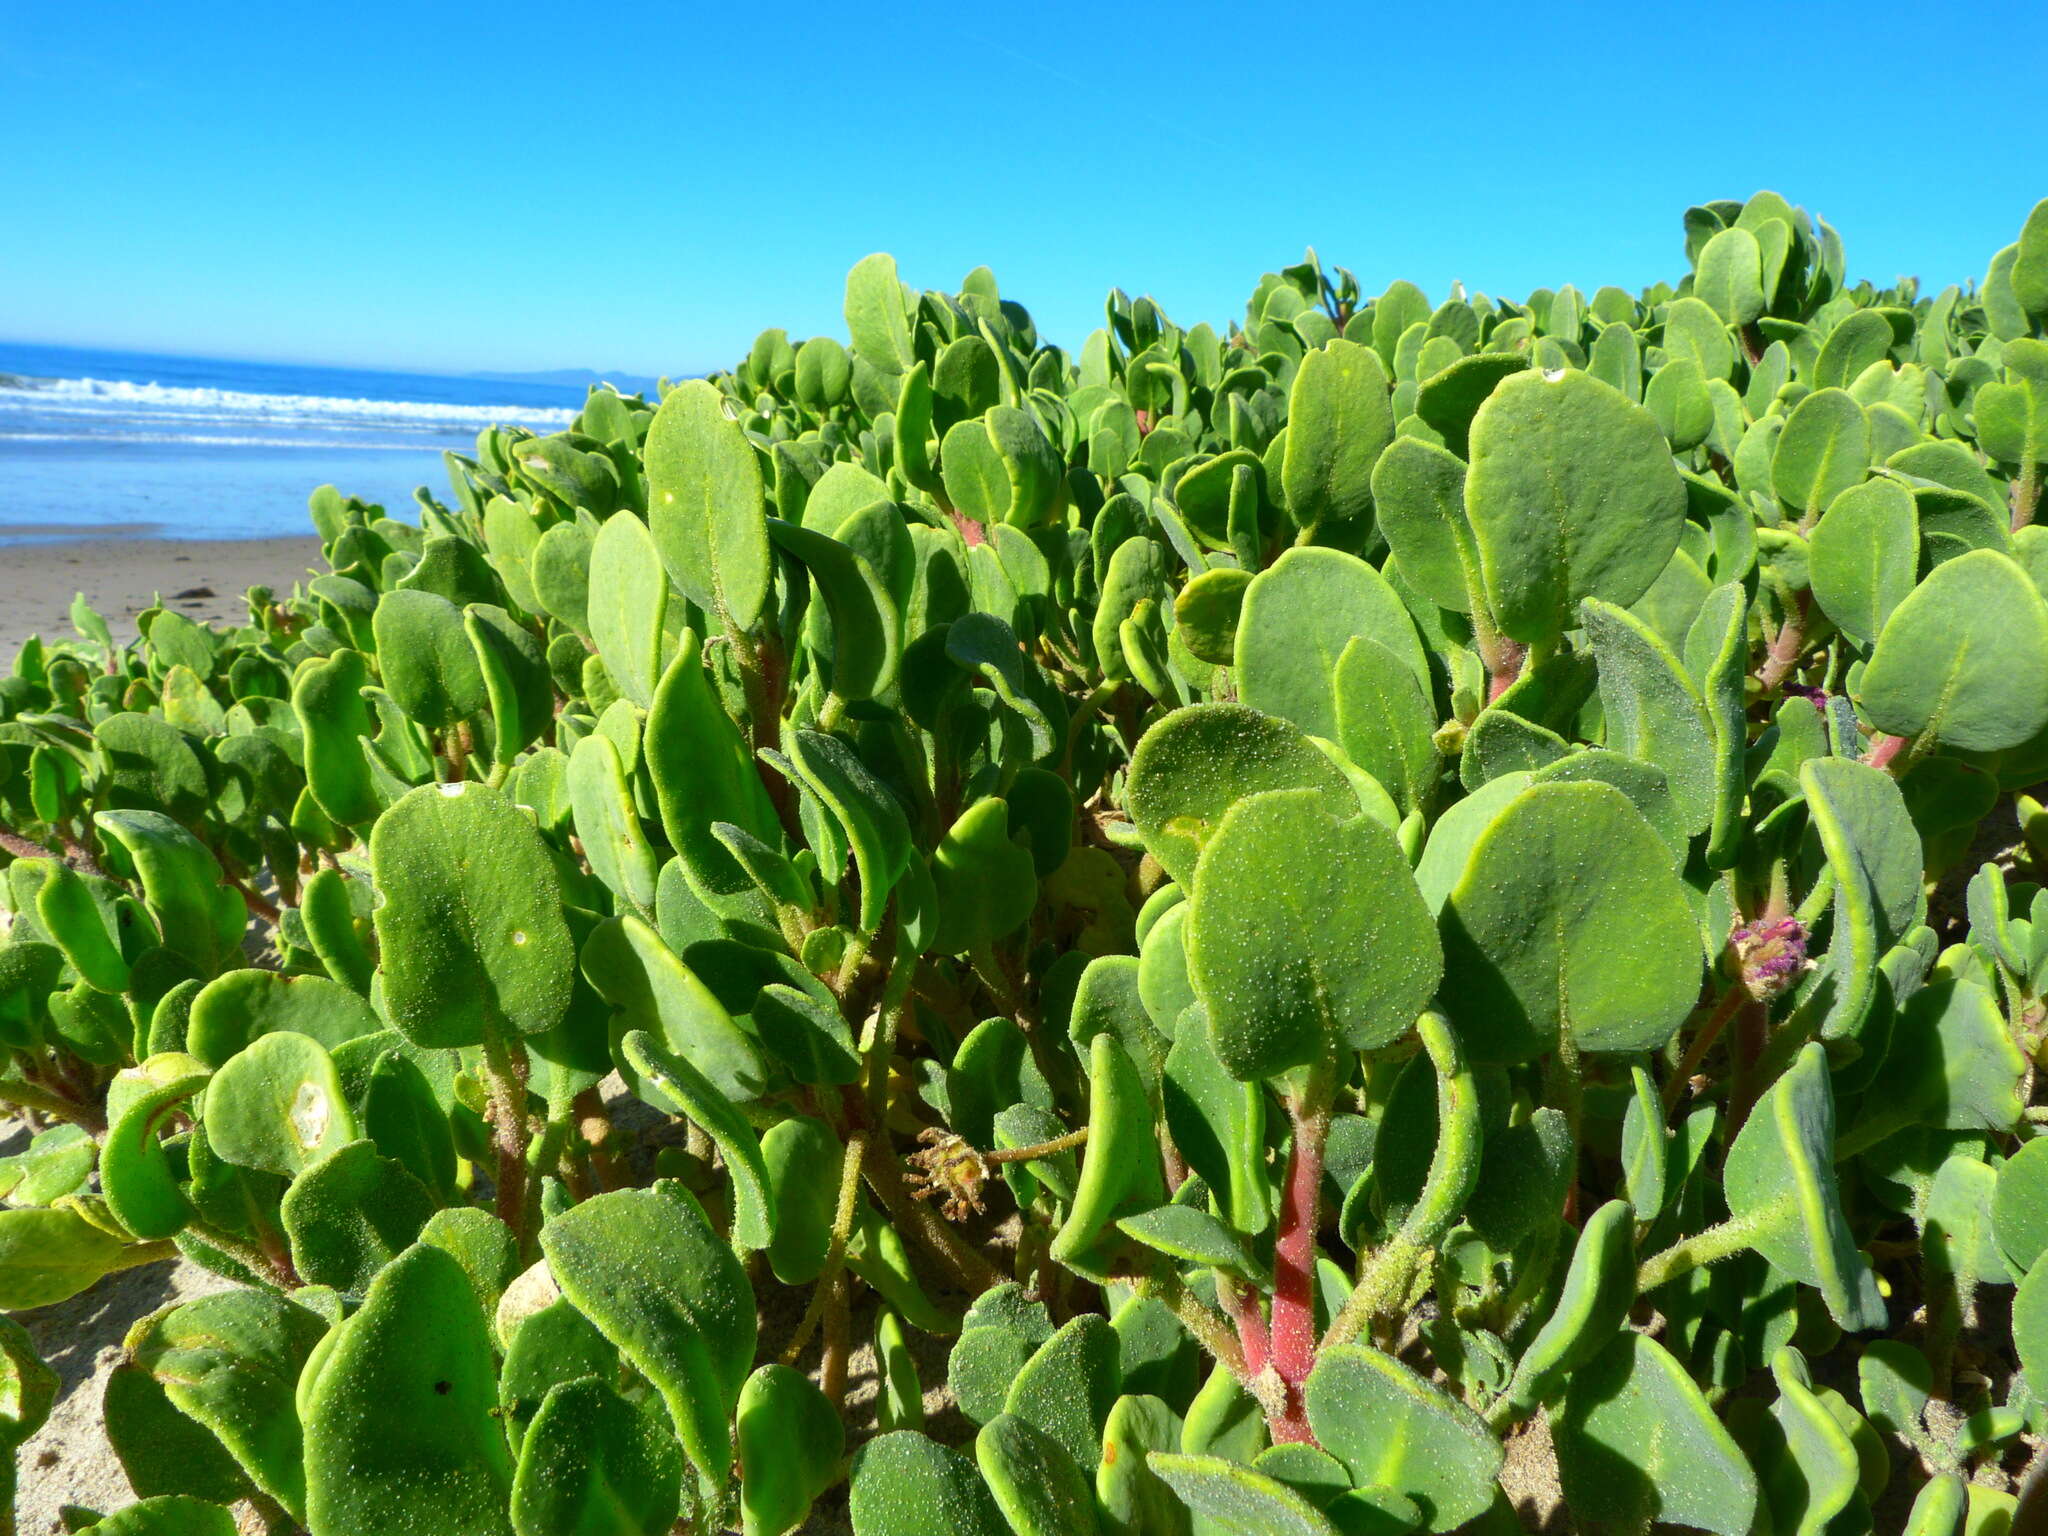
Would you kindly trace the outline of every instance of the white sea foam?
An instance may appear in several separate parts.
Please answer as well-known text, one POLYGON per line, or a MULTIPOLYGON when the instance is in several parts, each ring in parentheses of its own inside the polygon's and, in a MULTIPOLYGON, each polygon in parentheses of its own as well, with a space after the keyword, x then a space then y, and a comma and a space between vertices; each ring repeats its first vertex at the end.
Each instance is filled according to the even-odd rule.
POLYGON ((559 429, 568 425, 576 413, 571 409, 508 404, 482 405, 256 393, 208 387, 186 387, 93 378, 34 379, 0 376, 0 409, 32 410, 40 414, 102 414, 118 412, 191 422, 262 421, 283 424, 318 423, 351 427, 377 426, 432 430, 507 424, 559 429))

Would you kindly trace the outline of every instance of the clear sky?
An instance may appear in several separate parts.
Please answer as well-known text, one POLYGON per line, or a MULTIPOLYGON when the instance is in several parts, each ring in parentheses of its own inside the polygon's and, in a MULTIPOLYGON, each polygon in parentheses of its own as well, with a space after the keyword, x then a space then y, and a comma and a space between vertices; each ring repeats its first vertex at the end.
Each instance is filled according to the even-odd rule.
POLYGON ((1373 291, 1406 276, 1440 299, 1452 278, 1508 295, 1567 281, 1635 287, 1684 272, 1680 215, 1687 203, 1774 187, 1841 230, 1853 276, 1977 277, 2048 188, 2025 63, 2048 55, 2048 8, 2036 0, 1948 9, 1878 3, 1288 5, 802 4, 451 5, 424 0, 291 5, 157 0, 31 5, 0 9, 0 337, 84 345, 443 370, 575 367, 682 374, 731 363, 764 325, 842 334, 843 273, 866 252, 888 248, 911 283, 949 288, 984 261, 1052 338, 1077 347, 1113 284, 1153 294, 1181 324, 1238 317, 1255 278, 1315 247, 1373 291))

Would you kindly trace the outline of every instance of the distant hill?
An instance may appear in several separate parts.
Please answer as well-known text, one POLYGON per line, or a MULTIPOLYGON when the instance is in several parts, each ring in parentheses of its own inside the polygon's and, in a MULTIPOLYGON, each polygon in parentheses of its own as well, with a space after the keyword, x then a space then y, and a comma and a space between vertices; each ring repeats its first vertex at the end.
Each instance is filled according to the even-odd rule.
POLYGON ((658 381, 652 377, 623 372, 597 372, 581 369, 557 369, 530 372, 479 371, 466 376, 493 381, 547 385, 583 389, 602 383, 608 383, 625 393, 641 392, 652 397, 658 381))

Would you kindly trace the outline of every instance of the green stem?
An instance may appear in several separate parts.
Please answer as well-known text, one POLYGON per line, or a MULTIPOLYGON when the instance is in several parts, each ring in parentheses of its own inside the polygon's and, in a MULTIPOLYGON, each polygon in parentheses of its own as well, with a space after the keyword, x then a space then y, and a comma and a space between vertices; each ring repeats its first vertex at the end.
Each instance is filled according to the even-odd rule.
POLYGON ((522 1264, 531 1262, 532 1233, 528 1210, 528 1135, 526 1105, 527 1066, 522 1046, 515 1048, 496 1028, 488 1029, 483 1046, 485 1085, 489 1095, 495 1157, 495 1212, 514 1234, 522 1264))
POLYGON ((1645 1261, 1639 1268, 1636 1288, 1639 1295, 1646 1294, 1695 1269, 1727 1258, 1747 1248, 1763 1224, 1761 1219, 1729 1219, 1682 1240, 1645 1261))
POLYGON ((1350 1341, 1384 1314, 1404 1305, 1420 1265, 1455 1222, 1477 1179, 1482 1135, 1476 1079, 1445 1019, 1428 1011, 1418 1019, 1417 1030, 1438 1074, 1439 1141, 1421 1194, 1398 1234, 1363 1263, 1356 1288, 1323 1340, 1323 1347, 1350 1341))

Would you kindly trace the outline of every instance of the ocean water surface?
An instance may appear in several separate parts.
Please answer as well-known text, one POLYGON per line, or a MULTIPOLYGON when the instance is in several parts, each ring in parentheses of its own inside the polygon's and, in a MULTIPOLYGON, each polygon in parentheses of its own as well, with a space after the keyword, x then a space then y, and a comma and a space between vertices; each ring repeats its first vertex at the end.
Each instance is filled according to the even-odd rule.
POLYGON ((231 539, 307 532, 306 496, 324 482, 411 518, 416 485, 449 499, 442 450, 473 454, 476 433, 491 424, 520 425, 545 433, 566 427, 585 397, 584 387, 534 380, 504 380, 89 350, 0 341, 0 544, 69 535, 231 539))

